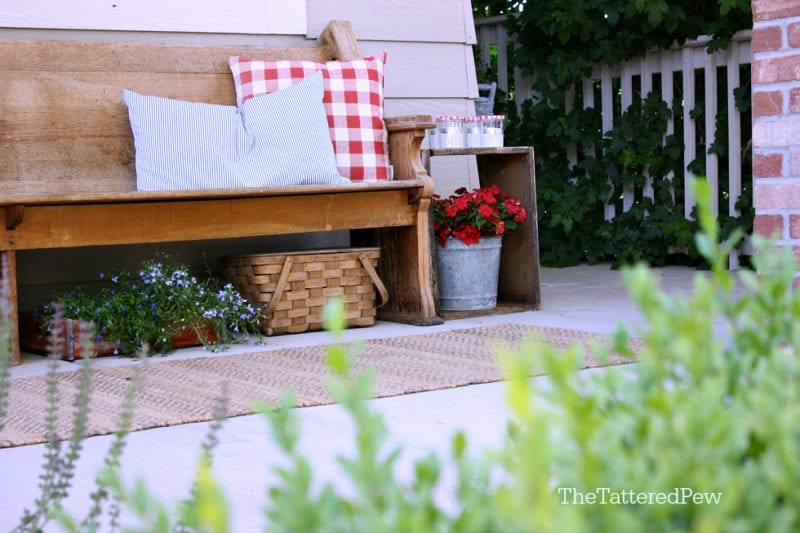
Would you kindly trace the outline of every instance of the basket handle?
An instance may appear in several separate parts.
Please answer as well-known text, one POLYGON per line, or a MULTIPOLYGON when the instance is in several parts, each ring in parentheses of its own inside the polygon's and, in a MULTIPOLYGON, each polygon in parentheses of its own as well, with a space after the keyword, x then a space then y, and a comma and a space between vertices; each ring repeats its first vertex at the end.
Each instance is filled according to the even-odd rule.
POLYGON ((293 262, 293 257, 287 256, 283 265, 282 270, 272 297, 264 312, 266 314, 272 313, 277 306, 287 283, 293 262))
POLYGON ((381 297, 381 303, 375 307, 380 308, 388 302, 389 295, 387 290, 373 266, 369 258, 364 254, 360 254, 359 259, 367 273, 373 282, 381 297))

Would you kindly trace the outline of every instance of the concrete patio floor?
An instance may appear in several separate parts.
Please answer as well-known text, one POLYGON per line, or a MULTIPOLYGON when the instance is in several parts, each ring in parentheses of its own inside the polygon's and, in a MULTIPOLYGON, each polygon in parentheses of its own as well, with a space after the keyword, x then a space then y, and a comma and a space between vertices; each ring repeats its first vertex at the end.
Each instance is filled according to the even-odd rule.
MULTIPOLYGON (((434 331, 510 322, 608 333, 624 322, 633 335, 645 324, 620 282, 620 272, 610 270, 608 265, 584 266, 542 270, 542 310, 448 321, 439 326, 419 327, 380 322, 373 327, 347 330, 346 338, 367 338, 430 333, 434 331)), ((444 459, 449 455, 451 437, 457 429, 466 432, 471 452, 500 445, 508 414, 503 399, 504 383, 492 383, 369 401, 372 408, 384 414, 391 436, 391 447, 403 446, 399 475, 406 475, 413 460, 432 451, 444 459)), ((220 436, 221 442, 215 453, 214 471, 225 490, 231 508, 233 532, 263 531, 267 486, 276 479, 271 469, 282 461, 262 415, 251 415, 227 419, 220 436)), ((144 477, 152 491, 167 502, 176 502, 187 496, 202 441, 209 424, 197 423, 131 433, 123 458, 123 472, 127 482, 144 477)), ((298 409, 303 435, 301 447, 313 466, 316 483, 329 482, 347 490, 335 457, 352 453, 352 424, 340 407, 331 405, 298 409)), ((15 526, 25 506, 31 506, 37 495, 39 469, 43 462, 44 445, 0 449, 0 531, 15 526)), ((81 519, 90 504, 87 498, 112 437, 102 436, 87 439, 67 507, 81 519)), ((664 290, 674 294, 689 294, 694 275, 707 275, 682 266, 655 269, 664 290)), ((329 336, 325 331, 268 338, 267 349, 329 342, 329 336)), ((46 371, 44 357, 26 355, 21 365, 12 369, 12 377, 39 375, 46 371)), ((168 357, 185 358, 211 355, 200 349, 184 349, 168 357)), ((130 364, 128 359, 105 358, 96 360, 98 365, 130 364)), ((236 346, 226 353, 253 351, 252 347, 236 346)), ((61 364, 66 369, 76 369, 72 363, 61 364)), ((56 526, 45 531, 61 531, 56 526)))

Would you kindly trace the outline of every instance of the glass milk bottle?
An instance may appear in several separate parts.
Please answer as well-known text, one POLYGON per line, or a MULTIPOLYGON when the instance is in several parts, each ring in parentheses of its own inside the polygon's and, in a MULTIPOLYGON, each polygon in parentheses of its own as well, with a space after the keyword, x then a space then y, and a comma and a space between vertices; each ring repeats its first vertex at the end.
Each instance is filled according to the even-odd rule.
MULTIPOLYGON (((438 127, 438 123, 437 127, 427 130, 428 140, 428 148, 434 150, 439 149, 439 142, 438 127)), ((434 119, 435 122, 439 119, 434 119)))
POLYGON ((464 147, 464 140, 463 119, 459 116, 442 116, 437 119, 439 145, 439 149, 456 149, 464 147))
POLYGON ((502 147, 504 144, 504 134, 503 132, 505 119, 505 115, 491 115, 481 117, 481 131, 482 145, 485 147, 502 147))
POLYGON ((464 117, 465 142, 466 148, 477 148, 482 146, 481 133, 481 121, 480 117, 464 117))

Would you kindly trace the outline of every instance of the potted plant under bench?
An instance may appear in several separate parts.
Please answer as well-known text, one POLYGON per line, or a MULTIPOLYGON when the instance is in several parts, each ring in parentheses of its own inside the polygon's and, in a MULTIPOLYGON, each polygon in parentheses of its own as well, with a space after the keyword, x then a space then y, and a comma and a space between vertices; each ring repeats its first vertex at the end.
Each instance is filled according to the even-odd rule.
POLYGON ((80 328, 88 331, 94 341, 90 357, 109 355, 135 355, 145 344, 151 353, 166 353, 175 348, 202 344, 212 351, 222 350, 240 337, 260 339, 259 323, 261 311, 250 304, 229 284, 222 285, 212 278, 200 280, 191 274, 189 268, 162 253, 143 263, 136 273, 125 271, 104 272, 99 275, 104 284, 99 290, 89 291, 81 288, 57 294, 38 312, 20 314, 20 340, 23 350, 35 353, 48 353, 48 333, 57 340, 54 348, 63 359, 72 360, 86 357, 86 348, 78 341, 80 328))

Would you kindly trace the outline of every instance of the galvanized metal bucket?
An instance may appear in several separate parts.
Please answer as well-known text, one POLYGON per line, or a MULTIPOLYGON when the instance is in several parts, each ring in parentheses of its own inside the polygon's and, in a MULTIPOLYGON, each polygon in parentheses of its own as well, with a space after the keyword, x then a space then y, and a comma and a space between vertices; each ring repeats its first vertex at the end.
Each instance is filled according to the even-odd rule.
POLYGON ((496 306, 502 236, 498 237, 482 237, 477 244, 467 245, 455 238, 448 238, 445 248, 436 243, 436 257, 439 307, 443 311, 479 310, 490 309, 496 306))

